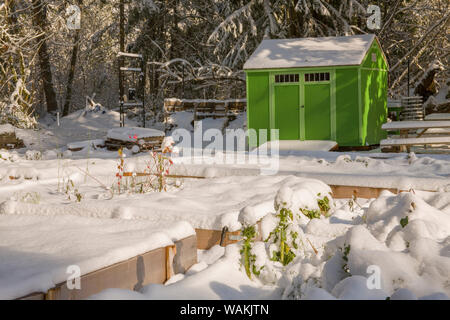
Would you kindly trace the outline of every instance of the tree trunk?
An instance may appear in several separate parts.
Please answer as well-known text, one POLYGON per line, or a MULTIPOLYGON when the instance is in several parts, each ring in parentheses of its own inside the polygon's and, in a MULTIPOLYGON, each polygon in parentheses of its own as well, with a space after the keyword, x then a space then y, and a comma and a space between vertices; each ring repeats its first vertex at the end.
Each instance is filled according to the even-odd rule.
MULTIPOLYGON (((77 59, 79 48, 80 35, 81 31, 82 30, 79 29, 75 30, 74 45, 72 51, 71 61, 70 66, 67 85, 67 90, 66 95, 62 116, 66 116, 69 114, 70 110, 70 105, 72 97, 72 95, 73 83, 75 74, 75 70, 77 59)), ((78 0, 78 4, 81 8, 82 4, 83 0, 78 0)))
POLYGON ((56 94, 53 85, 53 81, 52 77, 51 68, 45 32, 47 29, 47 8, 45 3, 41 0, 33 0, 33 22, 35 27, 39 28, 42 33, 42 35, 37 38, 37 41, 40 42, 40 47, 38 52, 40 69, 43 81, 43 85, 45 96, 47 108, 47 112, 54 113, 58 110, 58 106, 56 98, 56 94))

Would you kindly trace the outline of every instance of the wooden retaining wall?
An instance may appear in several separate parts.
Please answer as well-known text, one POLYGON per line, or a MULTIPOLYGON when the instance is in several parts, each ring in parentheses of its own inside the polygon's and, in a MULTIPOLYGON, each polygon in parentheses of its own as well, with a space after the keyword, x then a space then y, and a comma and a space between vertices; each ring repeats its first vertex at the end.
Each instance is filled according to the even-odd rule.
POLYGON ((163 284, 175 274, 184 273, 193 265, 197 263, 197 239, 195 235, 175 242, 175 245, 156 249, 146 253, 90 273, 81 277, 81 290, 71 290, 67 288, 66 282, 62 283, 51 289, 46 293, 34 293, 23 298, 20 300, 78 300, 85 299, 104 290, 109 288, 126 289, 136 291, 149 284, 163 284))

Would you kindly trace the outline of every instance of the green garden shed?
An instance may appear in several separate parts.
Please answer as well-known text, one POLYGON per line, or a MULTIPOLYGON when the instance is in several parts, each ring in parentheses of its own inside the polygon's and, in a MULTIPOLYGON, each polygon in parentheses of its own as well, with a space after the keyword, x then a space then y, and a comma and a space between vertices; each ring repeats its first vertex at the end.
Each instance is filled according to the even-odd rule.
POLYGON ((376 35, 368 35, 314 38, 264 40, 244 65, 247 81, 247 124, 249 129, 279 129, 279 140, 328 140, 335 141, 341 146, 360 146, 377 145, 386 135, 380 128, 387 120, 388 63, 376 35))

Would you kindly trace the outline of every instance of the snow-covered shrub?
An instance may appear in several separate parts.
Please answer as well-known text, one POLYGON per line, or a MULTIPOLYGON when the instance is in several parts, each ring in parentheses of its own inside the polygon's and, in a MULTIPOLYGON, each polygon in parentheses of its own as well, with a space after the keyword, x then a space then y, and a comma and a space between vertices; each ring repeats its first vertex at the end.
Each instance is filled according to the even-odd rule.
POLYGON ((39 204, 41 200, 41 195, 37 192, 27 192, 25 193, 21 193, 17 194, 15 198, 17 199, 17 201, 24 203, 39 204))
POLYGON ((397 196, 386 191, 377 199, 371 203, 366 213, 366 225, 357 225, 350 228, 345 235, 327 243, 327 247, 334 248, 334 255, 325 264, 322 274, 322 287, 335 296, 342 299, 359 297, 374 298, 382 298, 391 295, 392 300, 404 295, 412 299, 442 292, 441 297, 449 294, 450 262, 445 253, 448 242, 450 226, 450 217, 446 213, 431 206, 417 195, 410 193, 402 193, 397 196), (368 275, 368 271, 372 266, 380 269, 379 290, 368 292, 366 283, 368 275))
POLYGON ((1 149, 0 152, 0 161, 13 161, 11 160, 11 156, 10 154, 7 150, 3 149, 1 149))
POLYGON ((247 275, 251 278, 252 273, 269 282, 276 281, 279 269, 290 265, 296 258, 305 256, 305 244, 309 243, 316 256, 318 251, 304 234, 303 227, 308 225, 308 220, 303 215, 306 210, 317 212, 318 219, 329 214, 332 208, 331 197, 321 195, 330 191, 326 185, 316 185, 309 181, 304 184, 292 186, 284 186, 277 193, 274 200, 274 214, 270 213, 263 219, 261 224, 264 243, 253 240, 256 236, 254 227, 257 223, 256 215, 252 207, 246 207, 240 212, 239 221, 243 227, 242 232, 243 240, 241 256, 247 275))
POLYGON ((7 100, 0 101, 0 125, 8 123, 18 128, 29 129, 37 127, 37 121, 33 113, 31 98, 31 94, 27 89, 24 79, 28 78, 29 74, 29 70, 24 68, 23 74, 19 75, 15 74, 14 89, 10 94, 9 99, 7 100))
POLYGON ((76 180, 69 176, 65 177, 64 177, 58 191, 63 193, 67 196, 67 200, 72 201, 70 200, 75 200, 80 203, 83 198, 83 196, 76 185, 74 180, 76 180))
MULTIPOLYGON (((159 192, 168 191, 168 177, 170 174, 170 169, 173 164, 171 157, 172 150, 171 148, 172 144, 167 144, 161 152, 154 151, 149 153, 150 156, 141 172, 137 172, 133 164, 125 161, 126 153, 126 149, 118 149, 119 161, 117 165, 116 180, 112 188, 113 192, 117 192, 119 194, 126 192, 133 193, 138 193, 159 192)), ((177 182, 174 186, 179 187, 180 183, 177 182)))
POLYGON ((26 160, 42 160, 43 158, 42 153, 39 151, 32 150, 28 150, 25 155, 26 160))

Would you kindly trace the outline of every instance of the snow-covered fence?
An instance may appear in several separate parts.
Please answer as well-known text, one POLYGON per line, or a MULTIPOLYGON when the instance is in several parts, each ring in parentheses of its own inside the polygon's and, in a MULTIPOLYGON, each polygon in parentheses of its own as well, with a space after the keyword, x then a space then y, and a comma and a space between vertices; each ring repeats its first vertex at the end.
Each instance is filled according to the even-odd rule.
POLYGON ((245 99, 214 100, 212 99, 207 100, 205 99, 181 99, 171 98, 164 100, 164 111, 169 114, 174 112, 185 111, 190 111, 194 112, 194 119, 196 120, 209 117, 218 118, 234 116, 239 113, 246 112, 247 100, 245 99))

